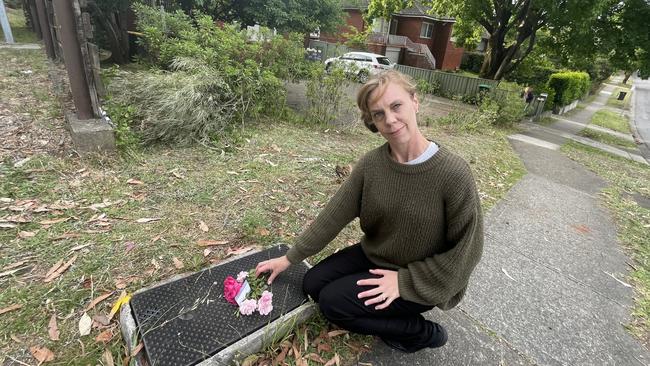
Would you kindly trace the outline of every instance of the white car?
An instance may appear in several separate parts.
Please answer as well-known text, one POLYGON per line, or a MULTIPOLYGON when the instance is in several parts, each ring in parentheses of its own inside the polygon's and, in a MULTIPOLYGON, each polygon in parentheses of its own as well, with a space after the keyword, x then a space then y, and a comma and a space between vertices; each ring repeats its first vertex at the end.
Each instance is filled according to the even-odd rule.
POLYGON ((393 69, 395 65, 385 56, 377 54, 364 52, 350 52, 338 57, 330 58, 325 61, 325 67, 327 71, 330 71, 332 67, 341 67, 347 73, 354 75, 362 83, 366 81, 370 75, 374 75, 386 70, 393 69))

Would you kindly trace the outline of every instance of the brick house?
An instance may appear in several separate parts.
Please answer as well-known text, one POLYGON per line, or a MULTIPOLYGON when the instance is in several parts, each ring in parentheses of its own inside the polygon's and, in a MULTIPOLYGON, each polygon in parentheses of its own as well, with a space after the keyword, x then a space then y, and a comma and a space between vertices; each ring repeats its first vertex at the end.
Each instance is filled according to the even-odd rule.
MULTIPOLYGON (((372 30, 367 45, 368 51, 385 55, 395 62, 406 65, 422 68, 452 70, 459 68, 464 50, 460 47, 455 47, 452 36, 455 19, 436 16, 428 13, 430 8, 424 6, 415 0, 413 7, 407 8, 391 16, 390 20, 376 19, 371 26, 372 30)), ((336 43, 346 41, 344 34, 350 33, 350 27, 354 27, 360 32, 366 31, 367 26, 362 17, 368 6, 368 1, 347 1, 343 0, 342 7, 347 14, 346 25, 342 27, 337 34, 320 34, 320 40, 336 43)))

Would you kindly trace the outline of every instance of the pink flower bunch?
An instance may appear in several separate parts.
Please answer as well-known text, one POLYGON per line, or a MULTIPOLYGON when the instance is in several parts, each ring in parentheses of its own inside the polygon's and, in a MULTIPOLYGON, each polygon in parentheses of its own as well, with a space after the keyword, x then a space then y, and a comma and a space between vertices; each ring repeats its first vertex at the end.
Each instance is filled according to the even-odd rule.
POLYGON ((250 315, 257 311, 262 315, 269 315, 273 309, 272 300, 273 294, 266 290, 267 286, 266 281, 263 277, 256 277, 254 270, 248 272, 244 271, 238 272, 236 279, 229 275, 224 281, 224 297, 230 303, 238 306, 239 313, 243 315, 250 315), (237 303, 236 298, 244 285, 246 280, 251 291, 246 294, 246 298, 237 303))
POLYGON ((257 307, 260 314, 263 315, 267 315, 273 310, 272 301, 273 294, 272 293, 268 291, 264 291, 261 296, 257 303, 257 307))
POLYGON ((235 298, 239 292, 242 285, 243 284, 235 280, 232 276, 228 276, 224 281, 224 296, 227 301, 232 304, 237 305, 235 298))

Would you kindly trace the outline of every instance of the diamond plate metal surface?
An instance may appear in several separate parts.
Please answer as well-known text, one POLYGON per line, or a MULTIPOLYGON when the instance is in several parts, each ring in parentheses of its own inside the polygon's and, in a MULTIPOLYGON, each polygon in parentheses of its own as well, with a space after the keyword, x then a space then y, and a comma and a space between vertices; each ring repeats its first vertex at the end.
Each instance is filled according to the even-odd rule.
POLYGON ((237 307, 227 302, 223 295, 223 282, 227 276, 235 277, 241 271, 246 271, 255 267, 260 261, 283 255, 289 248, 285 245, 281 245, 201 271, 179 280, 146 290, 133 296, 130 303, 149 364, 156 366, 176 366, 195 365, 299 306, 308 300, 302 292, 302 280, 308 268, 304 263, 291 266, 276 279, 270 287, 273 294, 273 311, 267 316, 262 316, 256 313, 250 316, 237 316, 237 307))

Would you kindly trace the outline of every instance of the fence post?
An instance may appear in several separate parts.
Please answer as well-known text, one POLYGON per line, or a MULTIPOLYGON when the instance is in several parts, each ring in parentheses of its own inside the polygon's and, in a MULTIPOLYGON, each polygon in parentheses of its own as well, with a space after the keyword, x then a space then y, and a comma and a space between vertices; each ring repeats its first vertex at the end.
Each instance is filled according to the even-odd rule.
POLYGON ((76 25, 72 4, 67 0, 54 0, 54 6, 55 12, 60 28, 61 40, 64 56, 64 60, 70 81, 70 86, 72 93, 74 102, 77 112, 77 117, 82 120, 90 119, 94 117, 88 85, 86 80, 79 40, 77 36, 76 25))
POLYGON ((35 0, 36 8, 38 15, 38 19, 40 26, 42 34, 43 41, 45 46, 47 56, 52 60, 56 59, 56 56, 50 29, 51 29, 50 24, 45 5, 45 0, 35 0))

